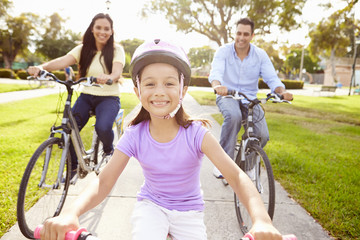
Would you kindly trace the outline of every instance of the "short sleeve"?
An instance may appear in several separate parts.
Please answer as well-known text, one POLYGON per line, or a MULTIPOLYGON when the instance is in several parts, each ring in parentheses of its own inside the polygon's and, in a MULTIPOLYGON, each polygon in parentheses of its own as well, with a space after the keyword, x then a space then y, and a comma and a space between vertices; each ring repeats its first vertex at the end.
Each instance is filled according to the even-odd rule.
POLYGON ((122 46, 116 44, 115 47, 115 51, 114 55, 113 64, 114 62, 118 62, 122 63, 123 66, 125 66, 125 52, 122 46))
POLYGON ((74 48, 69 52, 66 54, 71 55, 76 59, 77 64, 78 63, 79 63, 81 51, 83 45, 81 44, 79 45, 74 48))
POLYGON ((117 143, 116 148, 117 149, 125 154, 129 157, 135 156, 135 143, 134 139, 132 135, 134 128, 132 127, 128 127, 124 132, 124 133, 121 137, 117 143))

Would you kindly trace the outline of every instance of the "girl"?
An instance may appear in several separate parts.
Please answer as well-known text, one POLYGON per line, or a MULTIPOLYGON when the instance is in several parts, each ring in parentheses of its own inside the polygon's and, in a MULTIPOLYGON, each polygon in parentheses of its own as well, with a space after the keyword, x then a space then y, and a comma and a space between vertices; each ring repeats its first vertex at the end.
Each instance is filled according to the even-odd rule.
POLYGON ((225 153, 215 138, 204 126, 207 121, 194 121, 184 111, 181 105, 190 81, 190 66, 186 55, 182 49, 174 45, 157 39, 143 44, 135 51, 130 68, 130 72, 135 86, 134 90, 141 102, 142 107, 139 113, 131 123, 118 143, 114 155, 96 180, 80 195, 78 199, 62 212, 60 216, 49 220, 45 223, 42 232, 42 239, 63 239, 66 232, 79 227, 78 217, 82 214, 99 204, 109 193, 131 157, 137 158, 143 170, 145 181, 138 195, 132 218, 133 229, 132 233, 133 239, 156 240, 166 239, 168 233, 175 239, 199 239, 203 240, 207 238, 203 217, 204 202, 202 197, 200 185, 200 170, 202 158, 204 154, 218 167, 241 200, 247 208, 253 220, 253 226, 250 231, 257 240, 266 239, 281 239, 279 232, 274 228, 258 193, 250 180, 225 153))
MULTIPOLYGON (((125 62, 125 54, 123 49, 120 45, 114 44, 114 39, 113 22, 108 14, 98 13, 92 20, 84 35, 82 44, 71 50, 68 54, 38 66, 34 66, 27 68, 30 75, 37 76, 42 69, 49 71, 58 70, 77 63, 79 64, 79 69, 80 77, 92 76, 97 77, 97 82, 103 85, 103 87, 96 87, 82 86, 81 94, 73 106, 72 110, 80 130, 84 127, 89 119, 89 111, 92 110, 96 115, 96 121, 95 128, 100 139, 103 144, 104 154, 104 158, 110 158, 113 151, 113 142, 114 136, 112 128, 115 118, 120 108, 120 101, 119 97, 120 93, 118 81, 122 73, 125 62), (114 80, 111 86, 105 84, 110 79, 114 80)), ((77 164, 77 158, 72 144, 70 150, 71 151, 72 171, 71 178, 76 174, 77 164)))

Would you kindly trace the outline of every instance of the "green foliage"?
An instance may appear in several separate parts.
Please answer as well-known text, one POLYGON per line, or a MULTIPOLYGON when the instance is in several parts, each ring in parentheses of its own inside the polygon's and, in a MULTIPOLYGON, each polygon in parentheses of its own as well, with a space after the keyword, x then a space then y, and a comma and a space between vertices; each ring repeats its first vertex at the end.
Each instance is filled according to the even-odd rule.
MULTIPOLYGON (((285 64, 285 68, 291 70, 300 68, 301 61, 302 49, 296 48, 298 49, 292 49, 288 55, 286 57, 285 64)), ((319 67, 317 63, 313 61, 311 57, 309 56, 309 52, 308 50, 304 50, 303 67, 308 73, 313 73, 317 71, 319 67)))
POLYGON ((16 76, 17 74, 18 78, 25 80, 26 80, 29 75, 25 70, 19 70, 18 72, 17 70, 16 76))
POLYGON ((192 67, 200 67, 205 66, 210 64, 213 58, 215 52, 214 48, 213 50, 210 46, 202 46, 204 47, 194 48, 190 48, 188 55, 188 57, 190 61, 192 67))
POLYGON ((196 32, 206 36, 206 37, 215 42, 220 46, 224 43, 230 42, 233 38, 231 32, 234 24, 237 20, 238 16, 247 16, 254 20, 258 34, 270 33, 270 26, 275 25, 286 31, 293 29, 300 26, 294 18, 301 14, 301 10, 304 4, 305 0, 280 0, 272 1, 264 0, 244 1, 234 0, 228 1, 206 0, 191 1, 189 0, 152 0, 145 5, 142 11, 143 17, 152 14, 161 14, 170 22, 168 23, 175 25, 178 31, 182 31, 186 33, 192 32, 196 32))
POLYGON ((15 78, 16 74, 12 71, 14 70, 8 69, 0 69, 0 78, 15 78))
POLYGON ((123 47, 126 54, 127 52, 130 56, 130 58, 132 57, 134 52, 138 46, 140 46, 143 42, 144 44, 144 40, 140 40, 140 39, 135 38, 131 40, 129 39, 121 41, 120 43, 123 47))
MULTIPOLYGON (((52 124, 56 121, 61 121, 57 117, 54 111, 59 100, 66 100, 64 95, 61 99, 57 94, 48 96, 7 103, 5 104, 0 104, 0 133, 0 194, 0 238, 16 223, 16 211, 17 195, 21 179, 29 159, 39 145, 49 137, 49 130, 52 124)), ((125 111, 125 115, 129 114, 131 111, 139 102, 135 94, 126 93, 122 93, 121 104, 125 111)), ((93 117, 81 132, 85 145, 90 143, 92 137, 91 133, 93 129, 92 125, 94 119, 93 117)))
MULTIPOLYGON (((265 150, 271 161, 275 177, 293 198, 299 203, 336 239, 360 239, 360 221, 359 217, 360 213, 360 176, 358 172, 360 161, 358 147, 360 143, 360 96, 316 97, 296 96, 292 105, 284 104, 264 104, 271 140, 266 145, 265 150)), ((215 105, 215 94, 191 91, 189 93, 199 102, 205 98, 207 103, 212 98, 215 105)), ((212 116, 222 125, 223 119, 221 114, 216 114, 212 116)))
POLYGON ((39 39, 36 44, 37 46, 37 52, 43 55, 48 59, 54 59, 59 57, 65 55, 78 44, 81 40, 81 36, 63 28, 61 24, 65 21, 56 12, 50 16, 50 21, 49 25, 45 28, 45 32, 42 36, 40 41, 39 39))
POLYGON ((0 93, 11 92, 16 91, 31 90, 34 88, 32 88, 27 84, 4 84, 0 83, 0 93))

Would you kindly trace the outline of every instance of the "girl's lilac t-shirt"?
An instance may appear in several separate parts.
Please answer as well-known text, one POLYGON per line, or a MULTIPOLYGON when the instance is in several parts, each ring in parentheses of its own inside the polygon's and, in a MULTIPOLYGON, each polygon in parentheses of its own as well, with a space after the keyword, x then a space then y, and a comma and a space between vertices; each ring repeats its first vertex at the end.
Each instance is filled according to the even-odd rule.
POLYGON ((144 199, 150 200, 159 205, 170 210, 186 211, 193 210, 201 211, 205 208, 200 184, 200 171, 203 154, 201 150, 201 145, 205 134, 208 130, 199 122, 195 121, 187 128, 180 127, 176 137, 172 141, 165 143, 159 143, 152 138, 149 131, 149 121, 144 121, 136 125, 128 127, 121 138, 118 142, 116 148, 130 157, 135 157, 139 162, 142 168, 145 179, 140 191, 137 195, 138 202, 144 199))

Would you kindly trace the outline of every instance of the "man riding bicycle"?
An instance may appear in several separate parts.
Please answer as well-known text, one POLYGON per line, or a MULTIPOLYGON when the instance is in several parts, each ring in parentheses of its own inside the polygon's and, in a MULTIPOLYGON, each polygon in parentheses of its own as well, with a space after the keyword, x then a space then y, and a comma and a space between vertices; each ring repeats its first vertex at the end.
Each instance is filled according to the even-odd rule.
MULTIPOLYGON (((228 155, 233 159, 238 132, 240 131, 243 117, 247 116, 247 108, 248 102, 245 100, 236 100, 232 98, 225 98, 221 96, 226 96, 229 89, 242 92, 252 99, 255 99, 258 91, 258 80, 260 76, 269 87, 271 91, 282 95, 284 99, 291 101, 294 95, 286 91, 285 86, 278 77, 269 57, 264 50, 250 43, 254 36, 254 22, 248 18, 242 18, 237 22, 236 26, 235 42, 226 44, 219 48, 215 54, 209 78, 212 88, 216 91, 217 95, 216 103, 224 118, 221 131, 220 144, 228 155)), ((263 111, 259 105, 254 111, 254 132, 261 137, 261 146, 264 147, 269 139, 269 133, 263 111)), ((222 173, 214 166, 214 175, 218 178, 222 178, 222 173)))

